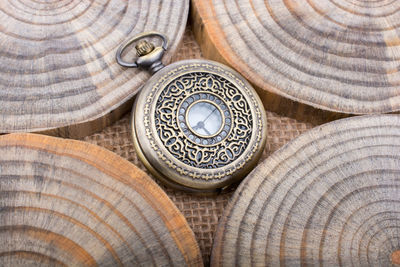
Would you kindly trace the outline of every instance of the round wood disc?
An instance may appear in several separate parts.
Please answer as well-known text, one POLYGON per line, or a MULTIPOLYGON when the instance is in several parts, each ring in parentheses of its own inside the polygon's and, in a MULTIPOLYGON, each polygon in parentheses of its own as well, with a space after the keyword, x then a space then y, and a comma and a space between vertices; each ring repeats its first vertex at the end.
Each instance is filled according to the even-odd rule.
POLYGON ((132 104, 130 100, 150 75, 145 71, 136 69, 127 69, 118 65, 115 58, 118 46, 128 38, 146 31, 159 31, 169 38, 169 47, 164 59, 167 63, 176 50, 184 32, 189 8, 189 1, 105 0, 69 0, 53 1, 21 0, 17 1, 7 0, 0 2, 0 58, 0 133, 19 132, 35 132, 53 129, 50 134, 72 137, 82 137, 99 130, 113 122, 130 109, 132 104))
POLYGON ((78 141, 74 141, 45 136, 29 134, 13 134, 0 137, 0 248, 0 266, 7 266, 67 266, 96 266, 126 266, 202 265, 201 255, 193 233, 183 216, 167 196, 150 177, 133 165, 115 154, 99 147, 78 141))
POLYGON ((206 57, 225 62, 232 66, 242 74, 257 87, 267 109, 293 114, 298 118, 305 118, 317 110, 306 108, 308 106, 327 111, 327 118, 346 114, 370 114, 400 111, 400 77, 398 64, 400 52, 400 39, 398 34, 400 1, 387 0, 373 1, 347 0, 250 0, 246 1, 208 0, 194 0, 192 16, 196 36, 206 57), (296 101, 306 105, 295 105, 296 101))
POLYGON ((336 121, 316 128, 302 135, 275 153, 259 165, 242 183, 230 201, 217 230, 212 255, 212 263, 216 266, 276 266, 280 265, 293 266, 305 265, 322 266, 387 266, 400 260, 400 115, 381 115, 358 117, 336 121))

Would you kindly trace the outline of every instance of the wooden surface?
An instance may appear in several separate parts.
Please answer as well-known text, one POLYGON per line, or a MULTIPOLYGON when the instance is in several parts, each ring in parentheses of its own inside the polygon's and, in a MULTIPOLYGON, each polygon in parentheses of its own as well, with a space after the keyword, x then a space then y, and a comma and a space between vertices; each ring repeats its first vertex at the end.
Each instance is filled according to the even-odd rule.
POLYGON ((398 63, 400 52, 400 39, 398 34, 400 1, 385 0, 381 1, 311 0, 241 0, 192 0, 191 17, 196 38, 205 57, 227 63, 237 70, 255 85, 267 109, 302 120, 315 120, 320 122, 352 114, 370 114, 400 111, 400 75, 398 69, 398 63))
POLYGON ((356 117, 337 121, 314 128, 291 142, 260 164, 241 184, 230 201, 220 221, 215 237, 211 260, 213 266, 265 266, 297 266, 301 265, 324 266, 388 266, 392 263, 399 263, 400 232, 400 115, 381 115, 356 117))
POLYGON ((144 31, 154 30, 165 33, 170 40, 168 52, 164 58, 165 62, 169 62, 181 39, 185 28, 189 6, 189 0, 179 1, 168 0, 162 1, 130 0, 91 0, 77 1, 73 0, 51 1, 22 0, 17 1, 6 0, 0 2, 0 133, 17 132, 33 132, 44 131, 50 134, 78 138, 98 131, 115 121, 131 108, 130 100, 149 76, 147 72, 135 69, 127 69, 119 66, 115 59, 115 52, 122 41, 144 31))
POLYGON ((35 265, 52 266, 56 265, 89 266, 99 265, 104 266, 173 265, 178 266, 189 265, 198 266, 202 265, 200 252, 192 231, 183 216, 163 191, 142 171, 130 163, 109 151, 93 145, 81 142, 31 134, 14 134, 0 136, 0 152, 2 156, 0 162, 0 266, 18 266, 35 265))

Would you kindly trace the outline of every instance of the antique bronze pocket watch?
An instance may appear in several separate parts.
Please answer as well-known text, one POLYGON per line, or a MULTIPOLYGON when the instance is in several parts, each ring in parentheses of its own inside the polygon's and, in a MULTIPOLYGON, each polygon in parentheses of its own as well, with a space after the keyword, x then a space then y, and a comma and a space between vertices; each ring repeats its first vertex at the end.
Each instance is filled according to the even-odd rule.
POLYGON ((117 60, 120 65, 127 67, 144 67, 154 74, 143 87, 136 99, 132 112, 131 126, 134 144, 140 159, 153 175, 170 186, 192 192, 217 192, 231 184, 239 182, 256 164, 262 153, 266 139, 266 116, 262 103, 252 86, 234 70, 217 62, 206 60, 183 60, 164 67, 161 61, 164 52, 167 48, 167 38, 158 32, 149 32, 136 36, 125 43, 117 50, 117 60), (135 62, 129 63, 123 60, 121 55, 133 42, 138 42, 136 48, 138 57, 135 62), (158 36, 162 41, 162 46, 156 47, 143 38, 158 36))

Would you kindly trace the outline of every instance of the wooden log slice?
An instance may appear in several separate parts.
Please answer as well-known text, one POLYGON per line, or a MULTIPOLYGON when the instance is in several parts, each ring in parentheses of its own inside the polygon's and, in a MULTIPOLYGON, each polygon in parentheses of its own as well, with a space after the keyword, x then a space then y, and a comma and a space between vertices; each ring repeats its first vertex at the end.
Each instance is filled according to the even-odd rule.
POLYGON ((201 266, 202 262, 200 252, 193 233, 183 216, 163 191, 142 171, 127 161, 109 151, 87 143, 31 134, 13 134, 0 137, 0 248, 0 266, 11 266, 41 265, 48 266, 123 266, 163 266, 168 265, 181 266, 188 265, 201 266))
POLYGON ((99 130, 113 122, 130 109, 132 104, 129 100, 138 92, 139 88, 148 78, 149 74, 143 70, 123 68, 116 63, 115 54, 118 47, 124 40, 141 32, 153 30, 164 33, 169 39, 169 48, 164 58, 167 63, 176 50, 184 32, 189 8, 189 0, 179 1, 170 0, 160 1, 134 0, 64 0, 58 1, 20 0, 5 0, 0 3, 0 133, 19 132, 34 132, 52 130, 45 133, 70 137, 82 137, 99 130))
POLYGON ((256 86, 267 109, 304 120, 319 112, 318 116, 323 116, 320 121, 328 120, 349 114, 373 114, 400 111, 400 76, 399 71, 400 39, 398 34, 400 1, 387 0, 375 1, 347 0, 253 0, 242 1, 214 0, 192 0, 192 16, 196 38, 202 48, 203 54, 207 57, 227 63, 237 70, 256 86))
POLYGON ((380 115, 356 117, 337 121, 317 127, 295 139, 263 162, 244 180, 230 201, 218 227, 214 243, 211 260, 213 266, 279 266, 298 266, 302 265, 323 266, 387 266, 400 261, 400 115, 380 115))

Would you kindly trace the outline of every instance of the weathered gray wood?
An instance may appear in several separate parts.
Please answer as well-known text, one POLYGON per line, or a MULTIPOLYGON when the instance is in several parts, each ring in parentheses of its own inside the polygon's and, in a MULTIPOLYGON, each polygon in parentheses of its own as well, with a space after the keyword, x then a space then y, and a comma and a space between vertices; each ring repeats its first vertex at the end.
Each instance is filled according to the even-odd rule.
POLYGON ((230 201, 217 229, 212 254, 212 266, 301 266, 386 266, 399 262, 400 234, 400 115, 382 115, 378 116, 364 116, 340 120, 317 127, 297 138, 265 160, 244 180, 230 201))
POLYGON ((123 68, 116 63, 115 54, 117 48, 126 38, 145 31, 155 30, 167 35, 170 42, 169 49, 164 59, 167 63, 176 50, 184 32, 189 6, 189 0, 179 1, 168 0, 162 1, 132 0, 39 1, 22 0, 18 1, 0 1, 0 133, 17 132, 35 132, 44 131, 50 134, 71 137, 82 137, 99 130, 115 121, 131 108, 131 102, 127 103, 149 77, 147 72, 140 70, 123 68))
POLYGON ((400 75, 398 68, 400 49, 400 39, 398 35, 400 1, 302 0, 275 0, 271 1, 257 0, 192 0, 192 8, 191 17, 196 38, 200 45, 205 56, 231 65, 255 85, 267 109, 299 119, 321 122, 350 114, 370 114, 400 111, 400 75))
POLYGON ((73 266, 161 266, 168 265, 181 266, 188 265, 201 266, 202 262, 200 252, 193 233, 183 216, 159 186, 142 171, 127 161, 109 151, 87 143, 33 134, 13 134, 0 136, 0 266, 60 266, 64 265, 73 266))

